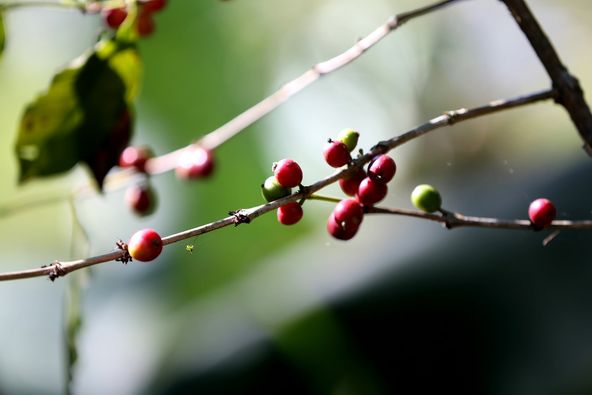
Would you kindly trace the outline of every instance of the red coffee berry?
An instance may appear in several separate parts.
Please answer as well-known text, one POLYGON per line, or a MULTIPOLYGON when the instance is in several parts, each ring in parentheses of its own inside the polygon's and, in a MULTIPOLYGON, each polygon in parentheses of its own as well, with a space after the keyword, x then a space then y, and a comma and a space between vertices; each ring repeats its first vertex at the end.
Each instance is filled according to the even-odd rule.
POLYGON ((273 171, 275 176, 277 180, 283 187, 290 188, 295 187, 301 184, 303 176, 303 173, 299 165, 294 161, 290 159, 283 159, 273 165, 273 171))
POLYGON ((151 13, 156 12, 161 10, 167 5, 167 1, 165 0, 141 0, 140 3, 142 7, 142 11, 145 12, 151 13))
POLYGON ((152 151, 149 147, 143 146, 128 146, 121 154, 119 160, 119 166, 124 168, 133 167, 140 172, 145 172, 145 165, 148 159, 152 158, 154 155, 152 151))
POLYGON ((152 214, 155 210, 157 203, 155 192, 149 185, 133 185, 128 187, 125 194, 125 200, 127 204, 137 215, 144 216, 152 214))
POLYGON ((535 200, 530 204, 528 212, 529 217, 535 227, 544 228, 552 223, 556 216, 556 209, 554 205, 550 200, 544 198, 540 198, 535 200))
POLYGON ((351 224, 344 223, 340 223, 335 220, 333 213, 328 218, 327 226, 327 230, 331 235, 337 239, 342 240, 349 240, 354 237, 358 230, 360 226, 351 224))
POLYGON ((368 177, 378 182, 387 183, 393 178, 396 172, 396 165, 394 160, 390 156, 386 155, 379 155, 369 164, 368 169, 368 177))
POLYGON ((161 253, 163 246, 162 240, 159 234, 152 229, 144 229, 135 233, 130 239, 128 243, 128 251, 131 257, 136 260, 145 262, 153 260, 161 253))
POLYGON ((150 35, 154 32, 155 28, 155 24, 152 15, 152 13, 148 12, 140 12, 137 20, 136 29, 137 32, 140 37, 146 37, 150 35))
POLYGON ((213 153, 210 151, 198 146, 194 146, 186 149, 180 156, 177 164, 176 171, 177 176, 181 179, 194 179, 205 178, 211 175, 215 165, 213 153))
POLYGON ((343 142, 330 140, 324 148, 323 153, 324 157, 326 161, 331 167, 338 168, 347 164, 351 159, 351 157, 347 146, 343 142))
POLYGON ((358 201, 362 204, 367 206, 371 206, 380 201, 385 197, 388 191, 387 185, 381 182, 377 182, 368 177, 367 177, 359 184, 358 192, 356 196, 358 201))
POLYGON ((333 211, 333 217, 337 223, 342 224, 342 226, 349 228, 353 226, 358 228, 363 219, 364 212, 362 207, 358 201, 354 199, 344 199, 337 204, 333 211))
POLYGON ((291 202, 287 204, 282 206, 277 209, 277 218, 279 222, 285 225, 291 225, 296 223, 300 221, 303 216, 303 210, 301 206, 298 202, 291 202))
POLYGON ((346 195, 350 196, 354 196, 358 193, 358 188, 362 180, 367 176, 363 168, 358 168, 351 174, 339 180, 339 185, 341 189, 346 195))
POLYGON ((126 8, 122 7, 116 8, 104 9, 102 13, 103 19, 107 26, 113 29, 117 29, 126 19, 128 14, 126 8))

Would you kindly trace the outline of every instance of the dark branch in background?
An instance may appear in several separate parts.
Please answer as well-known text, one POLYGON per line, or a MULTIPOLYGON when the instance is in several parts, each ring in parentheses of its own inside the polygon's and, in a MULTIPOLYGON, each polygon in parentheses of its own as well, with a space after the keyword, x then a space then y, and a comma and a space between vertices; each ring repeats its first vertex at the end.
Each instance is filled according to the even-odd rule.
MULTIPOLYGON (((380 142, 367 153, 359 157, 347 168, 339 171, 309 186, 303 187, 301 191, 281 199, 255 207, 235 211, 225 218, 191 229, 168 236, 163 237, 163 244, 167 245, 194 237, 226 227, 250 222, 260 216, 290 202, 305 199, 315 199, 314 193, 335 182, 372 160, 376 155, 385 153, 403 144, 437 129, 481 116, 545 100, 557 98, 555 90, 549 90, 541 92, 506 100, 496 100, 486 105, 470 109, 460 109, 447 112, 407 132, 385 141, 380 142)), ((89 266, 112 261, 125 259, 127 251, 119 250, 89 258, 66 262, 55 261, 48 266, 35 269, 0 274, 0 281, 12 280, 46 276, 53 280, 69 273, 89 266)), ((474 217, 463 217, 459 214, 455 214, 447 220, 458 222, 450 222, 451 227, 460 226, 460 217, 465 219, 464 225, 487 227, 491 227, 491 219, 484 219, 480 222, 474 217)), ((576 229, 587 229, 591 228, 589 221, 555 221, 549 228, 553 229, 557 226, 564 228, 576 229)), ((416 213, 412 216, 435 220, 431 214, 416 213)), ((395 213, 395 209, 384 209, 372 208, 368 212, 380 210, 391 214, 395 213)), ((511 221, 506 228, 516 229, 516 223, 522 224, 522 221, 511 221)), ((402 215, 410 215, 411 211, 402 210, 397 212, 402 215)), ((531 226, 519 225, 518 229, 527 229, 534 230, 531 226)), ((496 226, 501 229, 505 226, 496 226)))
POLYGON ((592 115, 586 101, 578 80, 572 75, 562 63, 558 55, 546 35, 530 10, 524 0, 500 0, 503 1, 526 36, 551 79, 554 87, 558 94, 556 101, 565 108, 584 142, 584 148, 587 153, 592 156, 592 115))

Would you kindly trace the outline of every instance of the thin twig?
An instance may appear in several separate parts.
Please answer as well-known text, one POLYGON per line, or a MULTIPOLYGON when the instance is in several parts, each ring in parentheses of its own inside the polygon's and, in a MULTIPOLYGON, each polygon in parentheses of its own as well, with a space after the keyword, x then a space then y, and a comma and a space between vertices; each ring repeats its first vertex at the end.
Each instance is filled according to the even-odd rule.
MULTIPOLYGON (((427 213, 419 211, 393 208, 371 207, 366 207, 366 212, 373 214, 388 214, 412 217, 442 223, 446 228, 451 229, 461 227, 469 227, 490 228, 514 230, 541 230, 534 227, 530 220, 506 220, 495 218, 468 216, 458 213, 445 211, 442 213, 427 213)), ((568 221, 570 220, 555 220, 549 225, 543 228, 547 230, 587 230, 592 229, 592 220, 568 221)))
MULTIPOLYGON (((387 21, 365 37, 358 41, 346 51, 334 57, 315 65, 298 77, 285 84, 272 94, 213 131, 200 138, 195 144, 211 150, 216 148, 271 112, 293 96, 313 83, 323 76, 331 73, 353 62, 393 31, 412 19, 422 16, 462 0, 446 0, 390 17, 387 21)), ((147 171, 152 174, 157 174, 169 171, 175 168, 179 157, 182 152, 193 145, 182 148, 152 159, 146 165, 147 171)))
POLYGON ((584 148, 587 153, 592 156, 592 114, 586 102, 578 80, 572 75, 561 61, 557 53, 524 0, 502 0, 506 5, 522 30, 545 68, 558 94, 556 101, 565 108, 584 142, 584 148))
MULTIPOLYGON (((337 171, 331 175, 311 185, 303 187, 296 193, 278 200, 258 206, 233 212, 225 218, 191 229, 168 236, 163 237, 163 244, 167 245, 194 237, 226 227, 250 222, 258 217, 279 207, 289 202, 310 198, 320 198, 315 192, 337 181, 370 161, 377 155, 388 152, 394 148, 437 129, 474 118, 513 108, 530 104, 540 101, 555 98, 556 93, 553 89, 541 92, 506 100, 496 100, 486 105, 470 109, 461 109, 450 111, 392 139, 380 142, 366 154, 356 159, 348 168, 337 171)), ((82 268, 111 261, 125 259, 127 251, 119 250, 89 258, 66 262, 55 261, 50 265, 41 268, 0 274, 0 281, 12 280, 43 276, 48 276, 52 280, 82 268)), ((573 222, 567 223, 559 221, 556 226, 572 227, 573 222)), ((424 215, 423 218, 430 219, 430 215, 424 215)))

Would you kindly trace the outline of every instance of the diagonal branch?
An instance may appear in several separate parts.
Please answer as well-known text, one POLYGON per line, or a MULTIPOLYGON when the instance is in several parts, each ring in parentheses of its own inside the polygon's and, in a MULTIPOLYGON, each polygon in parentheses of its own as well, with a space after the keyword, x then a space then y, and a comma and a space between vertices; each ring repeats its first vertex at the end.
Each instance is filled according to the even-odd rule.
MULTIPOLYGON (((325 61, 318 63, 298 77, 285 84, 272 94, 227 122, 218 128, 202 137, 196 144, 208 149, 214 149, 230 139, 252 124, 271 112, 293 96, 324 76, 338 70, 356 60, 390 33, 412 19, 431 13, 462 0, 446 0, 390 17, 387 21, 365 37, 356 42, 353 46, 344 52, 325 61)), ((147 164, 148 173, 155 174, 163 173, 175 169, 180 154, 191 145, 152 159, 147 164)))
POLYGON ((577 78, 572 75, 563 64, 554 48, 524 0, 500 0, 503 1, 522 30, 545 68, 553 84, 558 93, 557 102, 565 108, 584 142, 584 148, 587 153, 592 156, 592 116, 577 78))
MULTIPOLYGON (((296 193, 278 200, 251 208, 234 211, 228 216, 219 220, 171 235, 163 238, 163 244, 167 245, 191 238, 223 228, 250 222, 260 216, 290 202, 311 198, 314 193, 335 182, 371 161, 375 156, 389 151, 414 139, 433 131, 456 123, 545 100, 556 98, 556 90, 547 90, 541 92, 506 100, 497 100, 485 105, 471 109, 464 108, 448 112, 391 139, 380 142, 376 145, 366 154, 355 159, 349 167, 338 171, 311 185, 302 188, 296 193)), ((35 269, 4 273, 0 273, 0 281, 12 280, 46 276, 53 280, 74 271, 94 265, 112 261, 125 259, 127 251, 121 249, 116 251, 93 257, 69 262, 55 261, 50 265, 35 269)), ((564 225, 568 228, 575 227, 573 223, 564 225)), ((433 219, 429 215, 425 215, 423 219, 433 219)))

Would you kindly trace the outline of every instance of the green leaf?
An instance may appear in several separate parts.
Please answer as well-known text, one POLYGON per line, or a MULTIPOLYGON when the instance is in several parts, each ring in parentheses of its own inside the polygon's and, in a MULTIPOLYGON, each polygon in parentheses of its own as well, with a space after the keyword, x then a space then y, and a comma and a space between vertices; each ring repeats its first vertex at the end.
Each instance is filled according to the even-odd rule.
POLYGON ((48 90, 27 107, 22 118, 15 149, 20 166, 19 182, 23 182, 33 178, 50 176, 67 171, 81 161, 87 164, 101 189, 106 175, 117 162, 120 153, 127 145, 131 137, 133 115, 130 102, 136 97, 139 88, 140 62, 135 48, 131 46, 121 48, 114 44, 100 43, 94 51, 76 60, 73 65, 57 74, 52 81, 48 90))
POLYGON ((2 55, 5 45, 5 31, 4 24, 3 15, 0 11, 0 56, 2 55))
POLYGON ((78 103, 74 88, 74 83, 79 70, 73 69, 66 69, 55 76, 47 92, 39 96, 36 101, 27 107, 21 120, 16 146, 16 152, 20 167, 20 174, 19 178, 21 182, 37 176, 46 176, 66 171, 73 167, 78 161, 76 132, 80 127, 83 121, 83 113, 78 103))

